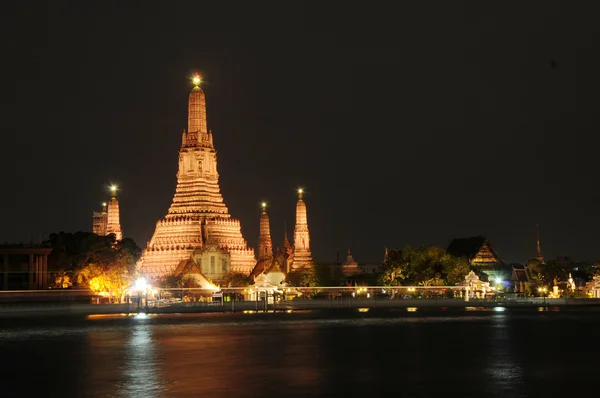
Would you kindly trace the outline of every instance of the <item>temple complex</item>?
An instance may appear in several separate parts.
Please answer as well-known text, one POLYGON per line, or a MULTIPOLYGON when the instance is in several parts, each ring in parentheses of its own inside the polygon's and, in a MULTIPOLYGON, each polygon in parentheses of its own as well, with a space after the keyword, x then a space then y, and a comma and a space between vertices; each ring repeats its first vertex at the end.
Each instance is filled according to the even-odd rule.
POLYGON ((113 184, 110 188, 111 196, 109 203, 102 203, 102 208, 101 212, 93 212, 93 227, 92 232, 98 235, 103 236, 110 234, 114 234, 117 241, 122 240, 123 235, 120 223, 120 218, 119 203, 116 197, 117 187, 113 184))
POLYGON ((139 272, 150 278, 156 278, 172 274, 182 262, 193 260, 204 276, 214 281, 221 280, 224 274, 231 271, 249 274, 255 265, 254 250, 248 247, 246 240, 242 236, 240 221, 231 217, 220 192, 217 167, 217 154, 213 144, 213 136, 211 131, 207 129, 206 104, 205 95, 200 86, 200 78, 197 74, 193 79, 194 87, 189 95, 188 108, 188 129, 183 131, 179 153, 179 166, 177 174, 177 184, 173 201, 165 217, 157 222, 155 231, 136 267, 139 272))

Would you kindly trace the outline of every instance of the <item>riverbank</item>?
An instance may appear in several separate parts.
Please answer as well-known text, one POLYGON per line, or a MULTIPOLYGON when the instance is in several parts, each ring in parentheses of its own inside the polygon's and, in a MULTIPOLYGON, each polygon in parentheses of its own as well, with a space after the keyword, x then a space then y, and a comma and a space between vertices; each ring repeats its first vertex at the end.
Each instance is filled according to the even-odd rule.
POLYGON ((361 310, 374 309, 406 309, 413 311, 420 308, 441 309, 451 308, 456 309, 475 307, 490 308, 496 307, 513 308, 542 307, 562 307, 595 306, 600 307, 600 299, 547 299, 534 298, 516 300, 498 301, 472 300, 468 302, 458 299, 422 299, 388 300, 357 299, 347 300, 297 300, 266 305, 264 301, 242 301, 219 303, 188 303, 159 308, 154 307, 138 309, 135 304, 87 304, 67 303, 45 304, 13 304, 0 307, 0 318, 31 317, 73 316, 133 314, 140 312, 152 314, 201 313, 228 312, 270 312, 302 310, 340 310, 357 309, 361 310))

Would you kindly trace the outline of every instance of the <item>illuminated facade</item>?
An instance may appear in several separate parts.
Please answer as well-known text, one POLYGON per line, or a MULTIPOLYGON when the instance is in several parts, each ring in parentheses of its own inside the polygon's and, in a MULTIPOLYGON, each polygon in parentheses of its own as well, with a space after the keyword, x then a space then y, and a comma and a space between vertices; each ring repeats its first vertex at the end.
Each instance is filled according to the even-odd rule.
POLYGON ((107 204, 103 202, 102 206, 102 210, 99 212, 93 212, 93 227, 92 232, 97 235, 103 236, 106 235, 107 223, 107 204))
POLYGON ((122 241, 123 235, 120 223, 119 203, 116 197, 116 193, 117 189, 116 186, 111 186, 111 198, 108 204, 107 217, 106 231, 106 235, 110 234, 114 234, 117 241, 122 241))
POLYGON ((204 275, 214 281, 220 280, 224 274, 231 271, 249 274, 255 265, 254 250, 248 247, 242 235, 240 221, 231 217, 220 192, 217 168, 217 154, 213 144, 213 134, 207 127, 205 94, 199 86, 201 80, 197 75, 194 79, 194 87, 189 95, 188 110, 188 129, 183 131, 179 159, 176 191, 171 205, 166 216, 157 222, 155 231, 137 266, 138 271, 150 278, 154 278, 172 274, 178 267, 180 263, 192 259, 204 275))
POLYGON ((93 225, 92 232, 98 235, 103 236, 110 234, 114 234, 117 241, 122 240, 123 235, 120 223, 120 216, 119 203, 116 197, 117 187, 113 185, 110 187, 111 195, 110 202, 102 204, 102 210, 99 212, 93 212, 93 225))
POLYGON ((299 198, 296 207, 296 223, 294 231, 294 241, 293 254, 292 269, 296 269, 311 266, 313 261, 310 246, 310 235, 308 226, 307 211, 306 205, 303 199, 303 190, 299 188, 298 192, 299 198))
POLYGON ((260 260, 267 259, 273 257, 273 249, 271 236, 270 229, 270 224, 268 215, 266 211, 266 203, 262 203, 262 212, 260 217, 259 236, 258 251, 257 258, 260 262, 260 260))
POLYGON ((299 198, 296 208, 296 223, 294 231, 294 246, 290 244, 287 234, 287 227, 285 228, 283 246, 280 250, 273 251, 272 241, 271 239, 269 218, 266 212, 266 204, 263 203, 260 221, 259 250, 257 257, 257 262, 251 274, 255 281, 260 280, 268 280, 273 284, 277 279, 281 282, 284 278, 284 275, 293 270, 313 266, 313 261, 310 248, 310 238, 308 224, 306 205, 303 199, 303 189, 298 190, 299 198))

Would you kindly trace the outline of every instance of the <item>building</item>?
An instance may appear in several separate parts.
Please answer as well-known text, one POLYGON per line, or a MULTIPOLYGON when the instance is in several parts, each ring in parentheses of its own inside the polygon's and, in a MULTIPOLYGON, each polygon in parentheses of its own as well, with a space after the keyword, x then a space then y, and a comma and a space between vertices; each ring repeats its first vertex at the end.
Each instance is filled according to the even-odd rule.
POLYGON ((531 269, 527 265, 517 264, 511 264, 512 271, 511 276, 511 281, 513 285, 513 292, 526 293, 533 280, 531 269))
POLYGON ((536 226, 537 238, 537 244, 536 259, 539 263, 544 264, 545 264, 545 260, 541 250, 540 239, 539 225, 536 226))
POLYGON ((266 205, 267 205, 264 201, 262 204, 262 212, 260 217, 259 234, 259 240, 258 247, 257 260, 261 260, 268 259, 273 257, 273 248, 270 230, 270 223, 268 215, 266 211, 266 205))
POLYGON ((307 211, 306 205, 303 199, 303 190, 301 187, 298 191, 298 201, 296 207, 296 223, 294 231, 294 243, 292 257, 292 269, 297 269, 305 267, 310 267, 312 264, 312 256, 310 246, 310 235, 308 226, 307 211))
POLYGON ((116 197, 117 187, 113 185, 110 188, 111 194, 111 198, 108 204, 107 217, 106 231, 106 235, 113 234, 115 235, 115 239, 118 241, 122 240, 123 235, 120 223, 120 216, 119 203, 116 197))
POLYGON ((41 245, 9 244, 0 245, 0 263, 2 276, 0 279, 0 290, 37 290, 46 289, 48 285, 48 280, 47 259, 53 248, 41 245))
POLYGON ((454 239, 447 248, 448 253, 456 257, 465 258, 473 269, 481 271, 487 274, 489 278, 494 278, 505 279, 511 271, 510 267, 505 264, 497 253, 492 247, 486 238, 482 236, 477 236, 468 238, 454 239))
POLYGON ((120 212, 118 200, 116 196, 117 190, 117 186, 113 185, 110 187, 111 197, 108 203, 102 203, 102 210, 99 212, 93 212, 93 227, 92 232, 98 235, 103 236, 111 234, 114 234, 117 241, 122 240, 123 234, 120 223, 120 212))
POLYGON ((361 272, 362 271, 359 267, 358 263, 354 260, 352 255, 350 249, 348 249, 347 256, 345 260, 341 265, 342 269, 342 273, 346 276, 350 276, 355 275, 361 272))
POLYGON ((138 271, 149 278, 157 278, 172 274, 182 261, 186 262, 191 258, 204 275, 211 275, 214 281, 218 281, 229 271, 249 274, 255 265, 254 250, 249 248, 242 234, 240 221, 232 218, 220 192, 217 164, 217 154, 213 142, 213 134, 207 127, 206 101, 204 92, 200 87, 200 78, 197 74, 194 78, 194 86, 189 96, 188 105, 188 128, 182 133, 177 176, 177 184, 173 201, 166 215, 157 222, 155 231, 137 266, 138 271))
POLYGON ((99 212, 93 211, 93 227, 92 232, 97 235, 102 236, 106 235, 107 223, 107 203, 102 203, 102 210, 99 212))
POLYGON ((274 251, 270 231, 270 221, 266 209, 266 203, 262 203, 262 212, 260 218, 259 238, 257 262, 251 273, 252 278, 256 280, 260 275, 262 279, 272 272, 278 275, 269 275, 270 281, 281 280, 281 275, 286 275, 289 271, 312 267, 313 263, 312 255, 310 247, 310 234, 308 226, 307 209, 306 204, 303 199, 303 189, 298 189, 299 198, 296 207, 296 223, 294 231, 294 244, 291 245, 287 236, 287 228, 285 228, 282 248, 274 251))

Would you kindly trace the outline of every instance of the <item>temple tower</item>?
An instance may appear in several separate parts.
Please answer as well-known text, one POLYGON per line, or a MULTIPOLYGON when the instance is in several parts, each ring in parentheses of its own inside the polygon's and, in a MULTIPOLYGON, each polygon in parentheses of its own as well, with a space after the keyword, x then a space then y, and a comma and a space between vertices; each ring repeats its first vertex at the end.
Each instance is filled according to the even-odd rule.
POLYGON ((273 249, 271 236, 270 229, 270 224, 268 215, 266 211, 266 203, 264 202, 261 204, 262 208, 262 212, 260 218, 260 223, 259 238, 257 259, 261 260, 273 257, 273 249))
POLYGON ((298 196, 299 198, 296 207, 296 223, 294 233, 294 257, 292 267, 296 269, 312 265, 312 257, 310 247, 310 237, 307 219, 307 211, 305 202, 303 200, 303 190, 301 187, 298 191, 298 196))
POLYGON ((537 239, 537 244, 536 261, 537 259, 540 263, 544 264, 544 258, 542 254, 540 242, 540 238, 539 225, 536 225, 537 239))
POLYGON ((249 248, 242 234, 239 220, 231 218, 220 191, 217 167, 217 153, 214 147, 212 132, 207 129, 206 96, 200 86, 200 75, 195 75, 193 79, 194 86, 189 95, 188 106, 188 128, 182 134, 178 160, 177 184, 173 201, 165 217, 157 222, 155 231, 137 266, 138 271, 150 278, 162 277, 173 273, 182 261, 187 262, 192 259, 204 275, 214 281, 219 281, 223 274, 230 271, 249 274, 256 262, 253 249, 249 248))
POLYGON ((342 269, 342 272, 347 276, 353 275, 361 272, 361 271, 358 266, 358 263, 354 260, 352 255, 350 249, 348 249, 347 256, 345 260, 341 265, 342 269))
POLYGON ((105 236, 107 228, 107 202, 102 203, 102 208, 101 212, 93 211, 93 227, 92 232, 100 236, 105 236))
POLYGON ((116 197, 117 187, 113 185, 110 187, 111 193, 111 198, 108 204, 107 215, 106 235, 110 234, 114 234, 117 241, 122 240, 123 236, 120 223, 119 205, 118 201, 116 197))

